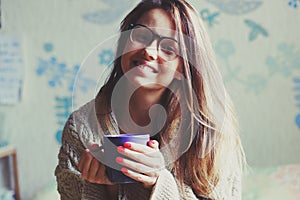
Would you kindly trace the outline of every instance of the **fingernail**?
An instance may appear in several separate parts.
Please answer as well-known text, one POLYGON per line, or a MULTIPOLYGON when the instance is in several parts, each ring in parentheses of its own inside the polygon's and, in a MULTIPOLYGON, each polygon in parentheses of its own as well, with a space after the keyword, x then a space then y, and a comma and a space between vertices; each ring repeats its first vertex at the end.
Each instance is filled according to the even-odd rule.
POLYGON ((155 143, 155 141, 153 140, 149 140, 148 143, 148 145, 154 145, 155 143))
POLYGON ((123 162, 123 158, 121 157, 116 157, 116 162, 121 163, 123 162))
POLYGON ((117 151, 122 153, 123 151, 124 153, 124 147, 122 146, 118 146, 117 149, 117 151))
POLYGON ((121 171, 124 173, 128 173, 128 169, 124 168, 121 168, 121 171))
POLYGON ((150 140, 151 145, 152 144, 155 144, 155 141, 154 140, 150 140))
POLYGON ((131 146, 131 144, 126 142, 122 145, 126 148, 130 148, 131 146))

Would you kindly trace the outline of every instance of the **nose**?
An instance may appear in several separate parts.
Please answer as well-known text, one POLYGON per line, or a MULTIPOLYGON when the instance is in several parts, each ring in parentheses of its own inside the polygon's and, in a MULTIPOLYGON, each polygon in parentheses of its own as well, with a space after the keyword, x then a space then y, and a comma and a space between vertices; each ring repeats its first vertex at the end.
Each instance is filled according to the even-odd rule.
POLYGON ((157 41, 158 40, 153 40, 149 45, 145 47, 144 52, 145 50, 145 55, 146 59, 151 60, 156 60, 158 57, 157 41))

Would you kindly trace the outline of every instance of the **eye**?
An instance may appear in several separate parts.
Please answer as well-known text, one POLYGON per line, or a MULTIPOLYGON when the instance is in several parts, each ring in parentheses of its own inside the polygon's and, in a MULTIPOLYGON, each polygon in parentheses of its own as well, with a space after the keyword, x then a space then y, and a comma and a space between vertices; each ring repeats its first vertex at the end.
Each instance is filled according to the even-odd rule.
POLYGON ((135 41, 147 44, 149 41, 149 37, 148 37, 145 35, 138 33, 140 34, 136 34, 135 33, 134 38, 135 41))
POLYGON ((135 42, 141 43, 147 45, 151 42, 152 38, 152 33, 147 29, 143 27, 138 27, 140 28, 136 28, 132 29, 131 38, 132 41, 135 42))
POLYGON ((178 54, 178 46, 177 42, 173 41, 175 40, 167 39, 163 39, 160 44, 160 48, 164 53, 169 55, 178 54))

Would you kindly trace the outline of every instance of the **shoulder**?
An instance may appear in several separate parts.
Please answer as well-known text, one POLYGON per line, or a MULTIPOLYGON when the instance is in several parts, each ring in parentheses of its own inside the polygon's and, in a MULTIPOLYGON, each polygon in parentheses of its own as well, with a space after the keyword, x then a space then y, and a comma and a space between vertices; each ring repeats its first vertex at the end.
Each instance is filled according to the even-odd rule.
POLYGON ((217 185, 215 187, 212 193, 211 192, 211 197, 213 197, 217 199, 232 200, 240 200, 241 198, 242 188, 242 172, 239 166, 234 166, 234 163, 230 170, 220 172, 222 173, 222 174, 217 185))
POLYGON ((79 108, 73 112, 70 116, 71 117, 76 120, 80 121, 84 121, 87 120, 88 117, 94 114, 95 116, 95 99, 94 99, 90 101, 79 108))
POLYGON ((94 99, 82 106, 78 109, 73 112, 69 117, 66 123, 63 134, 63 138, 68 136, 72 136, 74 139, 74 137, 80 140, 85 145, 91 142, 98 142, 99 140, 99 125, 96 114, 95 109, 95 101, 94 99))
POLYGON ((66 123, 66 127, 64 128, 70 128, 75 131, 77 131, 88 122, 88 118, 89 118, 93 115, 94 109, 93 110, 94 100, 91 100, 91 101, 87 103, 71 113, 66 123))

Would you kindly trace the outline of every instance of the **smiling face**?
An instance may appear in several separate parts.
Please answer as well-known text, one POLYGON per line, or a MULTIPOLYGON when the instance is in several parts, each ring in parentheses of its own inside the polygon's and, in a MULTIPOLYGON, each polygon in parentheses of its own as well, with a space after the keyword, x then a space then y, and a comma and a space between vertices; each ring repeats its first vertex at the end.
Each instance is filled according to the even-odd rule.
MULTIPOLYGON (((121 64, 122 70, 125 75, 132 85, 138 87, 142 86, 149 89, 158 89, 163 88, 169 85, 174 79, 174 78, 180 80, 181 78, 179 72, 180 70, 181 60, 179 56, 170 61, 166 61, 163 57, 161 53, 157 48, 159 39, 156 38, 148 44, 143 46, 138 45, 130 39, 128 39, 121 59, 121 64)), ((166 37, 171 38, 177 40, 175 32, 175 26, 170 14, 162 9, 156 8, 145 12, 136 23, 146 27, 150 29, 155 35, 162 37, 166 37)), ((141 40, 145 36, 141 34, 141 40)), ((161 47, 163 42, 160 42, 161 47)))

